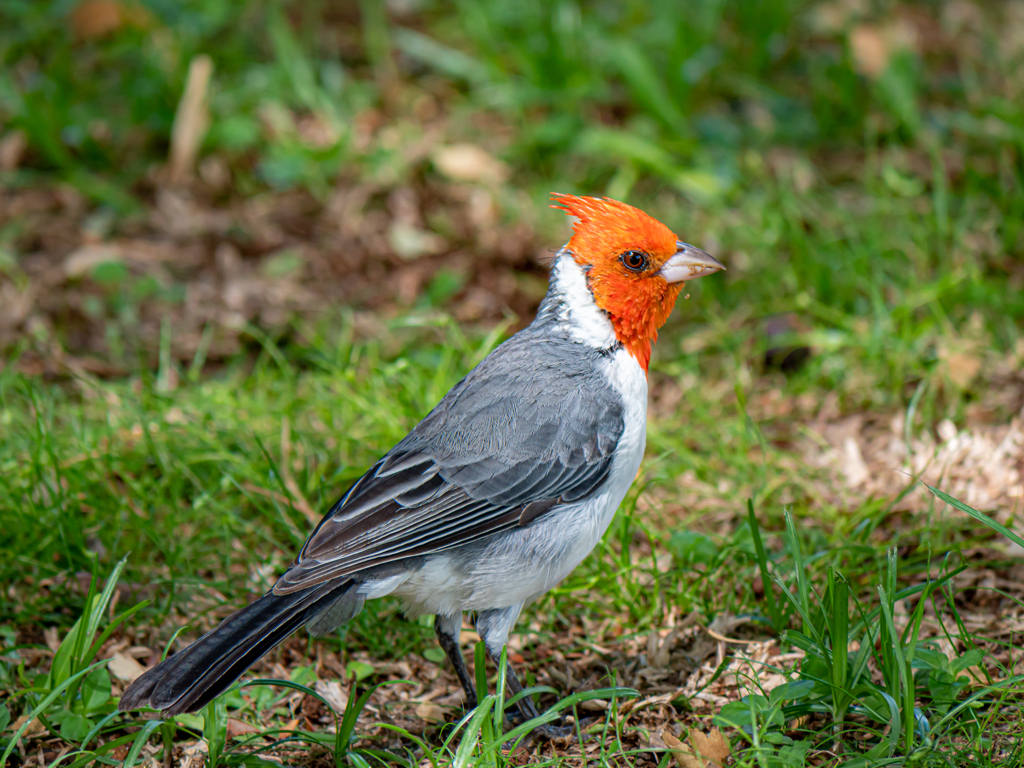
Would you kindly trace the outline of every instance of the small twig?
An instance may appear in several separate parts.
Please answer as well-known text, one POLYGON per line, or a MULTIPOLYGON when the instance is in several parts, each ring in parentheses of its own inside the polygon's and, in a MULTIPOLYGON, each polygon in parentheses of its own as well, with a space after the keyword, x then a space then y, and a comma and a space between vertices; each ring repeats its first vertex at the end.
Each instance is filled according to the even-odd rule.
POLYGON ((721 642, 728 643, 733 643, 751 645, 766 642, 761 640, 745 640, 726 637, 707 627, 705 631, 715 639, 721 642))
POLYGON ((191 176, 201 143, 209 123, 207 102, 208 88, 213 69, 213 62, 209 56, 202 54, 192 59, 187 75, 185 88, 177 108, 172 129, 169 162, 169 176, 172 184, 182 183, 191 176))

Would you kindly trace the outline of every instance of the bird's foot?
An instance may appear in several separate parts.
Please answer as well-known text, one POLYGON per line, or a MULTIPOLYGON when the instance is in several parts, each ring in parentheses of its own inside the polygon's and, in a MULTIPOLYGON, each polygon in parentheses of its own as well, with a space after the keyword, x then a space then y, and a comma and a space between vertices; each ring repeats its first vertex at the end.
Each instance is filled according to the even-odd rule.
MULTIPOLYGON (((572 723, 558 724, 564 721, 563 717, 554 723, 545 723, 537 726, 530 731, 528 735, 531 739, 542 738, 549 740, 571 738, 576 732, 576 726, 572 723)), ((517 707, 511 707, 505 714, 506 723, 511 727, 515 727, 540 715, 535 714, 530 717, 525 717, 517 707)), ((583 727, 589 725, 589 721, 581 723, 583 727)))
POLYGON ((520 707, 514 705, 504 710, 504 720, 506 724, 512 727, 516 727, 530 718, 525 716, 519 708, 520 707))

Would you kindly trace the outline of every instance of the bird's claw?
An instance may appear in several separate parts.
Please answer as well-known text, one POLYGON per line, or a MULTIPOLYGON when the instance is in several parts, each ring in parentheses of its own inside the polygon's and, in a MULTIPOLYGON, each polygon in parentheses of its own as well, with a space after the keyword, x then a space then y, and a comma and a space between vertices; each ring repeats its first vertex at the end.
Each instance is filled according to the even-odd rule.
MULTIPOLYGON (((570 738, 576 733, 576 726, 571 723, 560 725, 556 723, 542 723, 527 733, 530 738, 542 738, 550 740, 570 738)), ((517 708, 513 708, 505 713, 505 722, 513 728, 533 718, 525 718, 517 708)), ((590 721, 581 722, 581 727, 586 727, 590 721)))

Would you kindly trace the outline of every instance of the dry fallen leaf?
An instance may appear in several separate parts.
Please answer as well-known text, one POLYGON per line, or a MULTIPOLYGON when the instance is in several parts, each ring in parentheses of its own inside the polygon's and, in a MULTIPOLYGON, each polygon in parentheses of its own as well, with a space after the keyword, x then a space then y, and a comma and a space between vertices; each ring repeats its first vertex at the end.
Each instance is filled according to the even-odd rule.
POLYGON ((327 702, 336 713, 343 714, 346 708, 348 702, 348 698, 341 686, 337 681, 317 681, 314 686, 315 692, 326 700, 327 702))
POLYGON ((99 38, 117 30, 124 21, 123 6, 115 0, 86 0, 77 5, 71 13, 71 22, 75 33, 79 38, 87 40, 99 38))
POLYGON ((443 722, 445 718, 444 715, 445 711, 444 708, 431 702, 424 702, 417 705, 415 709, 415 714, 422 719, 433 722, 443 722))
POLYGON ((172 129, 169 164, 171 182, 176 183, 182 181, 190 176, 194 169, 199 148, 209 123, 207 100, 208 88, 213 70, 213 60, 205 54, 196 56, 190 63, 185 88, 177 109, 172 129))
POLYGON ((249 734, 258 733, 259 729, 251 725, 234 718, 229 718, 226 725, 226 734, 229 739, 238 736, 249 734))
POLYGON ((880 76, 888 63, 890 52, 879 27, 871 24, 860 24, 850 33, 850 44, 855 66, 859 72, 873 78, 880 76))
POLYGON ((70 16, 71 26, 76 36, 82 40, 93 40, 115 32, 123 26, 147 27, 153 19, 146 9, 136 3, 116 0, 84 0, 76 5, 70 16))
POLYGON ((132 682, 140 676, 146 670, 143 666, 133 658, 119 652, 115 652, 108 664, 108 670, 116 679, 126 682, 132 682))
MULTIPOLYGON (((46 728, 42 722, 38 718, 34 718, 28 725, 26 729, 22 734, 22 738, 33 738, 46 732, 46 728)), ((22 715, 13 723, 12 728, 15 733, 29 720, 29 715, 22 715)))
POLYGON ((110 244, 88 244, 80 247, 70 253, 65 259, 63 265, 64 272, 67 277, 72 279, 81 277, 92 271, 95 267, 102 263, 123 261, 123 252, 118 246, 110 244))
POLYGON ((673 735, 665 731, 661 736, 666 746, 670 749, 677 764, 681 768, 706 768, 706 761, 700 758, 685 744, 673 735))
POLYGON ((959 389, 966 389, 973 381, 981 369, 982 362, 979 356, 968 351, 958 351, 942 356, 942 369, 947 378, 959 389))
POLYGON ((27 290, 21 290, 13 283, 9 282, 0 285, 0 329, 7 328, 12 328, 18 325, 26 319, 33 308, 36 293, 30 285, 27 290))
POLYGON ((17 169, 21 162, 28 145, 27 137, 24 131, 20 129, 15 129, 4 135, 0 142, 0 171, 12 171, 17 169))
POLYGON ((178 764, 179 768, 199 768, 205 765, 208 752, 208 746, 206 741, 200 741, 185 743, 182 747, 182 753, 178 764))
POLYGON ((832 0, 828 2, 820 2, 810 8, 808 14, 808 23, 812 30, 819 34, 835 34, 847 28, 857 18, 861 17, 869 10, 868 5, 864 0, 832 0))
POLYGON ((844 439, 843 446, 843 457, 842 470, 846 477, 847 484, 851 487, 857 487, 864 483, 869 477, 869 470, 864 460, 856 438, 849 436, 844 439))
POLYGON ((454 181, 497 184, 506 180, 509 175, 507 166, 480 147, 470 144, 455 144, 440 148, 433 154, 433 162, 440 172, 454 181))
POLYGON ((57 627, 49 627, 44 629, 43 633, 45 642, 47 646, 51 651, 56 652, 60 646, 59 632, 57 627))
POLYGON ((311 114, 299 118, 295 125, 296 131, 301 141, 308 146, 315 149, 325 149, 335 145, 339 141, 341 134, 334 122, 329 116, 321 114, 311 114))
POLYGON ((388 241, 394 252, 401 258, 407 260, 413 260, 424 256, 437 254, 445 250, 447 244, 443 237, 423 229, 396 221, 388 228, 388 241))
POLYGON ((915 28, 904 20, 900 19, 883 26, 872 24, 860 24, 851 31, 849 40, 855 67, 859 72, 873 79, 878 78, 885 70, 893 56, 903 50, 914 50, 917 45, 917 33, 915 28))
POLYGON ((689 735, 689 741, 695 752, 719 766, 723 766, 731 751, 728 741, 718 728, 714 728, 706 735, 695 729, 691 729, 689 735))

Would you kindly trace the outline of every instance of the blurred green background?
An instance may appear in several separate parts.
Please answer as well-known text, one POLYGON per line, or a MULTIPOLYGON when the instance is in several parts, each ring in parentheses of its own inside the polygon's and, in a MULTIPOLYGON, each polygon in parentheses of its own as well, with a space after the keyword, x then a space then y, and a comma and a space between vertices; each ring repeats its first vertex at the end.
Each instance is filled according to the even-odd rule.
MULTIPOLYGON (((129 551, 130 593, 154 600, 122 630, 148 664, 186 621, 209 622, 263 589, 296 551, 319 512, 410 428, 505 334, 528 322, 545 289, 548 260, 570 233, 565 216, 548 208, 550 191, 613 196, 645 209, 729 267, 688 287, 654 350, 648 455, 642 476, 598 552, 523 618, 534 638, 522 648, 530 675, 543 675, 544 659, 584 637, 613 649, 620 681, 653 693, 633 662, 670 617, 763 614, 767 565, 757 563, 752 531, 763 526, 773 572, 831 598, 840 583, 874 609, 957 561, 976 566, 935 612, 959 657, 935 650, 938 624, 896 642, 919 664, 902 685, 881 654, 856 700, 885 710, 876 690, 890 691, 904 709, 905 753, 941 745, 922 765, 1005 765, 1019 720, 1020 679, 985 713, 957 704, 984 676, 956 677, 984 655, 986 681, 1011 679, 1018 662, 1020 559, 979 523, 912 490, 920 474, 1014 528, 1024 493, 1024 375, 1024 3, 1016 1, 577 0, 277 0, 0 0, 0 531, 0 631, 6 644, 41 650, 85 609, 84 572, 107 572, 129 551), (784 540, 784 509, 798 520, 784 540)), ((824 718, 821 708, 844 697, 811 684, 825 672, 809 666, 794 705, 817 713, 795 742, 773 714, 764 721, 775 736, 736 764, 803 766, 832 759, 848 701, 824 718)), ((422 651, 415 674, 436 680, 431 631, 388 604, 353 621, 343 643, 318 645, 364 666, 422 651)), ((63 698, 49 712, 67 743, 79 743, 114 708, 108 693, 92 711, 63 698)), ((0 655, 0 686, 17 718, 50 690, 0 655)), ((894 755, 900 720, 864 719, 856 748, 894 755)), ((686 701, 672 715, 707 730, 720 711, 686 701)), ((681 687, 692 670, 677 663, 661 678, 681 687)), ((786 614, 756 631, 776 635, 790 625, 786 614)), ((303 638, 288 647, 305 662, 313 647, 303 638)), ((111 740, 130 721, 105 720, 111 740)), ((722 694, 749 716, 735 687, 722 694)), ((873 649, 878 614, 861 639, 873 649)), ((245 710, 263 728, 273 712, 245 710)))
MULTIPOLYGON (((0 164, 6 204, 0 215, 0 276, 15 307, 0 315, 0 343, 9 348, 25 338, 93 352, 126 372, 146 349, 154 365, 161 323, 171 318, 174 356, 192 360, 204 328, 246 321, 278 335, 293 317, 346 306, 406 310, 418 303, 455 309, 460 320, 495 322, 510 312, 525 320, 543 289, 543 253, 565 240, 565 223, 544 208, 550 190, 605 194, 642 205, 729 264, 728 274, 695 288, 700 299, 680 308, 676 326, 795 313, 818 347, 860 362, 895 396, 941 364, 944 344, 972 318, 972 340, 1014 351, 1024 313, 1024 190, 1022 184, 1024 17, 1019 3, 758 0, 754 2, 420 2, 73 0, 6 0, 0 37, 0 164), (206 276, 227 283, 234 253, 269 277, 290 278, 308 290, 287 301, 260 286, 243 317, 203 316, 182 308, 190 285, 206 276), (156 256, 132 257, 140 239, 167 247, 156 256), (191 65, 197 64, 196 92, 191 111, 184 95, 191 65), (80 249, 122 237, 121 253, 80 249), (167 267, 158 276, 138 265, 148 258, 167 267), (53 199, 38 201, 39 187, 58 190, 53 199), (305 260, 328 266, 303 273, 305 260), (267 220, 282 233, 259 233, 267 220)), ((818 367, 819 383, 836 384, 835 375, 818 367)))

